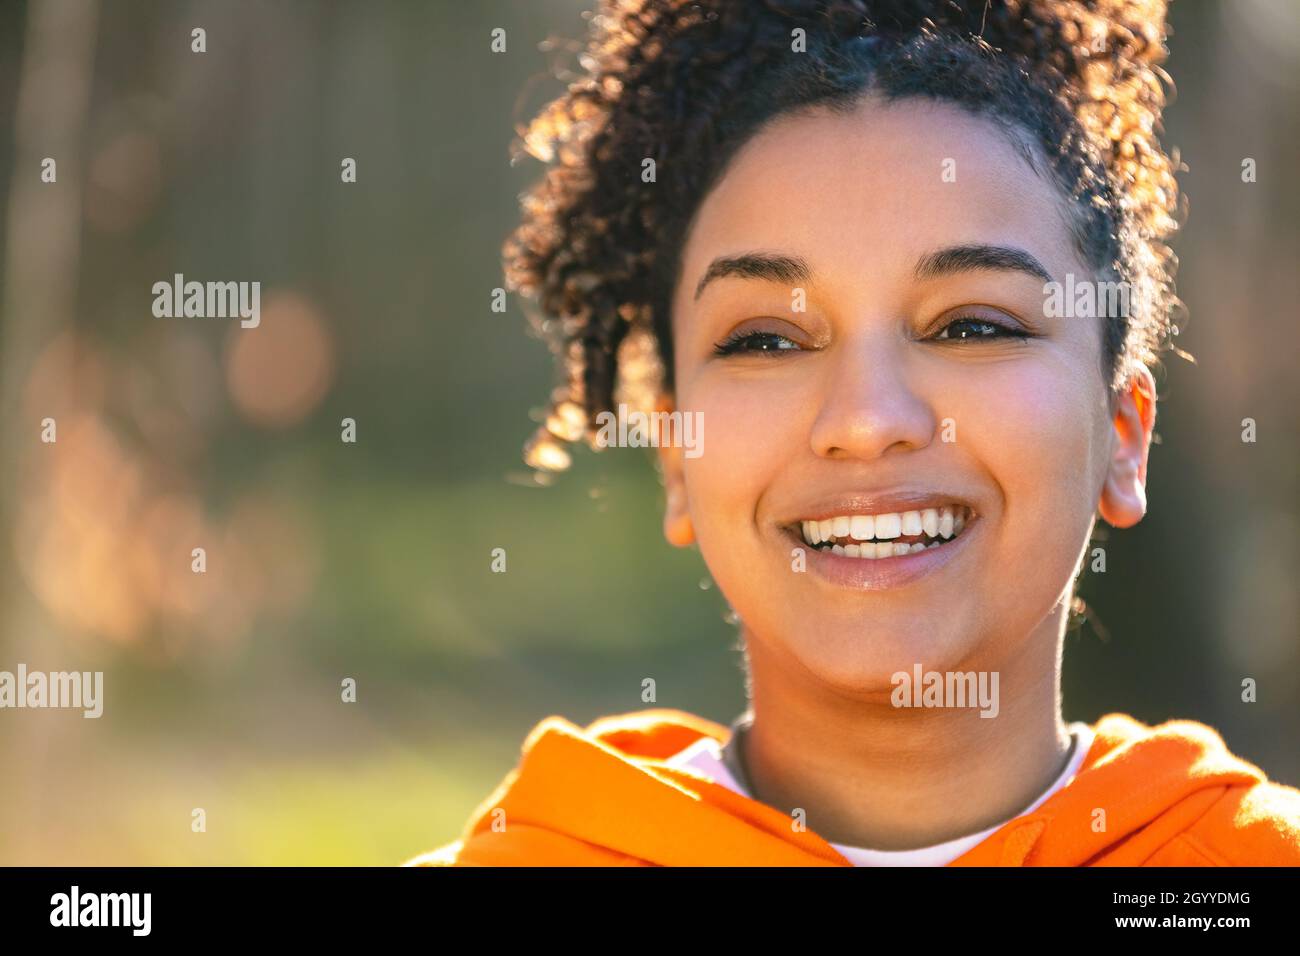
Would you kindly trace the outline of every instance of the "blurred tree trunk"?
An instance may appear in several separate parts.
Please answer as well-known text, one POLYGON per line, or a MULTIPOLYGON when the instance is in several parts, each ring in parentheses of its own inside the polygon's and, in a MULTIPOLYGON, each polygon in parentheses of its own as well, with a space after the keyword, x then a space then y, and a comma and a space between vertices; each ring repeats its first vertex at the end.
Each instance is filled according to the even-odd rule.
MULTIPOLYGON (((76 386, 70 372, 58 376, 62 391, 48 408, 30 408, 23 392, 34 362, 49 343, 74 326, 79 273, 85 137, 94 66, 99 7, 95 0, 42 0, 28 7, 15 105, 14 162, 8 202, 7 237, 0 311, 0 419, 7 435, 0 445, 0 642, 8 668, 31 659, 27 653, 40 639, 39 606, 20 580, 13 539, 22 473, 31 456, 55 449, 40 442, 41 419, 71 408, 76 386), (42 182, 42 162, 48 157, 56 162, 56 182, 42 182)), ((9 862, 38 859, 41 826, 38 788, 27 774, 15 774, 0 831, 11 835, 4 855, 9 862)), ((10 744, 19 751, 6 765, 30 768, 41 764, 50 721, 26 721, 10 744)))

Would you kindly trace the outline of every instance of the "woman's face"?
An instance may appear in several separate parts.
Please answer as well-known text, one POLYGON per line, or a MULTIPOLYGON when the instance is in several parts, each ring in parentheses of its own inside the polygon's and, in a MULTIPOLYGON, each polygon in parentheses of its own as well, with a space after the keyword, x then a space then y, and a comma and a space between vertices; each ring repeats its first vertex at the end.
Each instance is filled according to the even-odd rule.
POLYGON ((708 568, 754 641, 791 655, 817 677, 846 689, 887 690, 897 670, 946 670, 1002 659, 1060 609, 1099 509, 1112 524, 1131 524, 1141 516, 1152 407, 1128 392, 1112 407, 1103 377, 1100 318, 1048 316, 1044 284, 1094 278, 1073 249, 1058 188, 1033 170, 998 126, 949 106, 913 100, 887 105, 867 99, 851 113, 783 117, 747 142, 698 211, 687 241, 673 307, 676 406, 703 416, 703 455, 663 452, 669 500, 665 531, 676 544, 697 540, 708 568))

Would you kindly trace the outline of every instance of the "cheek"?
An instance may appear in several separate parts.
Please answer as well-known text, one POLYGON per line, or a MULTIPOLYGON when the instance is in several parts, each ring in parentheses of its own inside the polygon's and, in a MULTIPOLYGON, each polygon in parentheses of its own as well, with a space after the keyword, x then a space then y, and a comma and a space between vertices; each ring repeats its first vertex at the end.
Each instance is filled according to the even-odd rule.
POLYGON ((949 387, 960 443, 965 439, 1002 492, 1002 524, 1004 542, 1034 559, 1074 563, 1098 505, 1104 414, 1099 396, 1099 379, 1089 376, 1079 362, 1059 360, 1028 360, 1003 366, 995 375, 972 375, 963 389, 949 387))
POLYGON ((707 370, 692 380, 678 385, 679 406, 702 414, 704 437, 702 455, 684 462, 684 474, 693 524, 705 556, 719 543, 742 544, 741 535, 756 534, 754 516, 764 490, 770 487, 799 448, 807 445, 806 423, 801 421, 797 382, 782 384, 765 381, 761 387, 740 377, 709 376, 707 370))

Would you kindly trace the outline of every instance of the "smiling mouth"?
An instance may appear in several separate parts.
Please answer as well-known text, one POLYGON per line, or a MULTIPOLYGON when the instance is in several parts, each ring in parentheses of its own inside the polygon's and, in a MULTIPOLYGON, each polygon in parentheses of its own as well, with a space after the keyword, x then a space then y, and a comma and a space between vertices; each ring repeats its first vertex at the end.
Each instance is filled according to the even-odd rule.
POLYGON ((975 517, 973 510, 959 503, 936 508, 872 515, 843 515, 821 520, 806 519, 798 522, 804 542, 820 551, 848 557, 873 559, 894 557, 941 547, 960 536, 975 517))

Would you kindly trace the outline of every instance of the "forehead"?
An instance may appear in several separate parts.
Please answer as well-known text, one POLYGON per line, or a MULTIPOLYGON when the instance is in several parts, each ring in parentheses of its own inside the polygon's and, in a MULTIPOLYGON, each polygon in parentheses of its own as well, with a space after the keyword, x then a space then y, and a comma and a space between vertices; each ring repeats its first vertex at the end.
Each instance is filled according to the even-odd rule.
POLYGON ((755 135, 737 153, 724 176, 700 205, 685 248, 679 294, 693 286, 713 256, 757 249, 783 250, 803 255, 820 276, 862 278, 867 272, 881 280, 909 276, 918 257, 954 243, 986 243, 1024 248, 1042 260, 1054 276, 1078 268, 1070 239, 1064 198, 1045 173, 1032 168, 1011 133, 991 119, 972 115, 948 104, 910 98, 888 104, 868 98, 844 114, 825 111, 781 117, 755 135))

